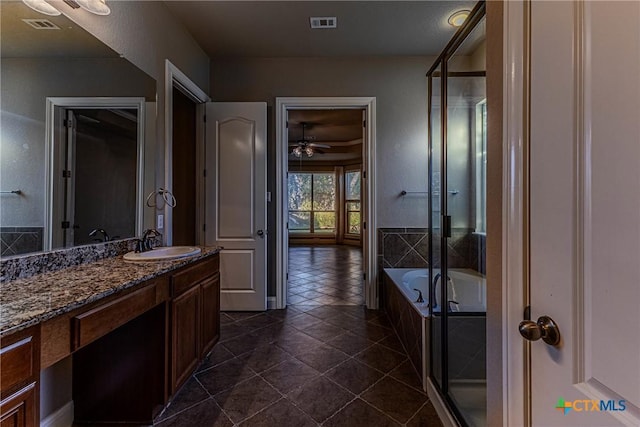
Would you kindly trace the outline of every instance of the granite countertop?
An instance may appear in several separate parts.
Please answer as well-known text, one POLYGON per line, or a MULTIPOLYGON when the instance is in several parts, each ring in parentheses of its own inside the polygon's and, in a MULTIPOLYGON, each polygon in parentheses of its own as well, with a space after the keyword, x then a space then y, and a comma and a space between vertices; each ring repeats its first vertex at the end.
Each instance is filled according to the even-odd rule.
POLYGON ((202 252, 196 256, 168 261, 137 263, 124 261, 122 255, 93 262, 70 267, 60 270, 0 283, 0 337, 42 322, 113 294, 191 263, 208 257, 218 253, 220 249, 216 247, 201 247, 202 252))

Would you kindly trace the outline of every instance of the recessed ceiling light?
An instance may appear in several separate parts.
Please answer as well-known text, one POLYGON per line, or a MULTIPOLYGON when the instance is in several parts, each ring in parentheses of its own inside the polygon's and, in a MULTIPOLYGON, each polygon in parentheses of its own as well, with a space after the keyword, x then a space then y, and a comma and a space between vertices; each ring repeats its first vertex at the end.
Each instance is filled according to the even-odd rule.
POLYGON ((468 10, 459 10, 451 15, 448 19, 448 23, 454 27, 459 27, 463 25, 470 13, 470 11, 468 10))
POLYGON ((48 3, 44 0, 22 0, 24 4, 25 4, 32 9, 40 13, 51 16, 56 16, 61 15, 61 12, 53 6, 48 3))

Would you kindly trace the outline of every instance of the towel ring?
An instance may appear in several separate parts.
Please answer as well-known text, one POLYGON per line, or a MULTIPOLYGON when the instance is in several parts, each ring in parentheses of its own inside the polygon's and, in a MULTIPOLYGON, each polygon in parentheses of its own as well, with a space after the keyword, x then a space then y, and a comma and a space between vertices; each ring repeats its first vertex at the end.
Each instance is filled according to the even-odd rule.
POLYGON ((157 197, 161 196, 165 204, 172 208, 176 206, 176 200, 174 196, 170 191, 160 187, 157 191, 153 191, 147 196, 146 201, 146 206, 151 207, 162 208, 163 206, 159 207, 157 203, 157 197), (151 201, 152 197, 154 199, 152 205, 151 201))

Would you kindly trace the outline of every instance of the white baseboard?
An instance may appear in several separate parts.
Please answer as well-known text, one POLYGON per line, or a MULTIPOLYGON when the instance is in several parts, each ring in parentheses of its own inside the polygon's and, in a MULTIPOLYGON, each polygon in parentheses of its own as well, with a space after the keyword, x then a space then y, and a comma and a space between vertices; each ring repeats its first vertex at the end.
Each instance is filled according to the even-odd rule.
POLYGON ((432 382, 431 378, 427 378, 427 393, 444 427, 459 427, 459 425, 450 413, 440 395, 432 382))
POLYGON ((277 307, 276 297, 267 297, 267 309, 270 310, 276 309, 277 307))
POLYGON ((73 423, 74 419, 74 405, 72 400, 65 405, 60 408, 48 416, 44 419, 40 421, 40 427, 71 427, 73 423))

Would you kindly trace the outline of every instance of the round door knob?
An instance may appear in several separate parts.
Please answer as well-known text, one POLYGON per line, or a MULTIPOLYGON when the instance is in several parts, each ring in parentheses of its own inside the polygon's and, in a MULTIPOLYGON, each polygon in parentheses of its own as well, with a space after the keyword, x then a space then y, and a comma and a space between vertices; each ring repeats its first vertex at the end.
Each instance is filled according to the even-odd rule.
POLYGON ((258 236, 263 237, 264 235, 264 231, 262 230, 258 230, 257 233, 258 236))
POLYGON ((560 333, 557 325, 549 316, 541 316, 536 322, 529 320, 522 321, 519 326, 519 331, 522 337, 530 341, 536 341, 542 338, 545 343, 552 346, 556 346, 560 341, 560 333))

